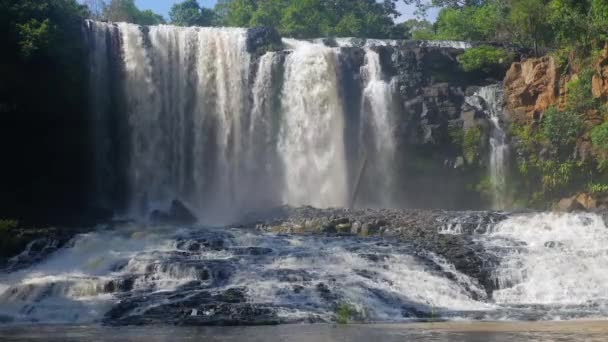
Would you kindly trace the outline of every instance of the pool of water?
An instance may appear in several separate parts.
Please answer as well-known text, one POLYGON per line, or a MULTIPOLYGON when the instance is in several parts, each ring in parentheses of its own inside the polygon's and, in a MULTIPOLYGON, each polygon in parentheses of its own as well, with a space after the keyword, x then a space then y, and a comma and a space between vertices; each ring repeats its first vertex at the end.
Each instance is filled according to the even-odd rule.
POLYGON ((455 341, 480 342, 495 341, 500 342, 523 341, 605 341, 608 333, 608 321, 569 321, 567 322, 452 322, 409 324, 329 325, 325 324, 311 325, 294 325, 247 327, 177 327, 171 326, 131 327, 77 326, 53 325, 42 326, 34 325, 6 326, 0 328, 0 341, 144 341, 148 342, 157 341, 284 341, 330 342, 347 341, 359 342, 380 341, 455 341))

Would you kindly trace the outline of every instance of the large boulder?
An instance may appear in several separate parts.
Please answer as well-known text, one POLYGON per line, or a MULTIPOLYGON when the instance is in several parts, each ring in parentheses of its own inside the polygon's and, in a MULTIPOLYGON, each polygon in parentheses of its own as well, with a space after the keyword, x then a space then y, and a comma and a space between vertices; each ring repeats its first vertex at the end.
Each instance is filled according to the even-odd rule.
POLYGON ((595 198, 589 194, 587 193, 581 193, 577 195, 576 194, 576 199, 578 203, 579 203, 587 210, 593 210, 597 209, 597 202, 595 198))
POLYGON ((554 207, 554 210, 562 212, 566 212, 583 211, 585 210, 585 207, 578 201, 576 196, 565 198, 564 198, 557 203, 554 207))

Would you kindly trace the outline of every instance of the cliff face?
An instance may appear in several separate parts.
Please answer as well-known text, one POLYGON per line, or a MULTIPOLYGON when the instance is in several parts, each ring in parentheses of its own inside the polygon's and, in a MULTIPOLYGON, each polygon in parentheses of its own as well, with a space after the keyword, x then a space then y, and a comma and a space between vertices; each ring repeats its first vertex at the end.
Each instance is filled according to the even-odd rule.
MULTIPOLYGON (((489 138, 491 126, 488 110, 490 105, 476 94, 480 88, 500 82, 483 74, 467 73, 463 71, 457 59, 464 49, 446 46, 422 46, 413 42, 404 42, 393 46, 378 46, 370 48, 378 53, 385 79, 392 82, 394 89, 392 101, 396 119, 396 141, 398 153, 391 166, 400 171, 394 185, 400 190, 395 204, 399 207, 463 209, 487 208, 491 205, 478 188, 486 176, 489 159, 489 138), (464 141, 468 131, 477 133, 466 147, 464 141)), ((365 65, 365 49, 358 47, 343 47, 340 52, 342 68, 341 85, 346 99, 344 106, 351 113, 365 112, 365 108, 360 108, 360 94, 366 83, 360 74, 365 65)), ((375 186, 374 180, 364 179, 362 186, 363 193, 375 186)))
POLYGON ((530 165, 534 166, 543 185, 540 191, 546 194, 545 202, 553 201, 556 208, 562 210, 589 209, 608 206, 608 198, 601 194, 588 194, 589 186, 593 184, 601 184, 606 180, 601 164, 606 152, 594 145, 591 138, 593 129, 604 122, 604 108, 608 95, 608 45, 598 56, 585 59, 578 59, 574 56, 569 56, 569 64, 561 69, 552 56, 527 59, 519 63, 514 63, 507 73, 504 81, 506 113, 511 125, 513 142, 514 156, 517 160, 512 163, 515 168, 514 174, 521 173, 516 167, 524 166, 524 174, 520 175, 522 180, 530 176, 530 165), (542 128, 544 124, 543 115, 550 107, 554 107, 564 117, 551 124, 555 130, 564 129, 553 138, 543 136, 542 128), (561 140, 559 136, 569 133, 566 120, 568 116, 577 122, 575 135, 570 142, 561 141, 561 146, 551 139, 561 140))
POLYGON ((592 88, 593 96, 600 99, 604 100, 608 99, 608 44, 602 51, 596 62, 594 66, 596 72, 592 79, 592 88))
POLYGON ((560 77, 556 65, 555 60, 549 56, 538 58, 531 58, 517 63, 513 63, 511 67, 507 72, 504 83, 506 108, 512 120, 520 122, 528 122, 539 118, 546 109, 557 104, 560 93, 560 77))

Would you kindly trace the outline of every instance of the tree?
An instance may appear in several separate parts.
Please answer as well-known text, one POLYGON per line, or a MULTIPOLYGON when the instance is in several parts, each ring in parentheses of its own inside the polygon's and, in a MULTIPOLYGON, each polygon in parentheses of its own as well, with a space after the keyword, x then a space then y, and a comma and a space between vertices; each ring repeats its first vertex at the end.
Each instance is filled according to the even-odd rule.
POLYGON ((213 10, 206 8, 202 8, 196 0, 187 0, 174 4, 171 9, 169 15, 172 24, 179 26, 212 26, 216 24, 217 20, 215 12, 213 10))
POLYGON ((408 28, 409 33, 411 34, 411 39, 420 40, 430 40, 434 39, 436 34, 435 29, 433 24, 426 20, 411 19, 399 24, 408 28))
POLYGON ((103 17, 107 20, 115 22, 127 22, 142 25, 156 25, 166 23, 163 17, 149 10, 141 11, 136 7, 134 0, 111 0, 109 4, 103 9, 103 17))
POLYGON ((537 56, 538 54, 538 48, 548 43, 550 39, 551 29, 547 23, 548 19, 546 6, 544 0, 510 0, 510 13, 508 17, 509 27, 513 27, 513 31, 512 39, 520 44, 524 46, 532 46, 534 49, 537 56))
POLYGON ((502 17, 501 8, 493 3, 489 3, 481 6, 471 6, 459 8, 449 7, 442 9, 439 14, 436 22, 437 34, 437 39, 456 40, 481 41, 490 41, 495 40, 498 36, 498 31, 501 26, 502 17))
POLYGON ((373 0, 237 0, 229 1, 224 0, 217 3, 216 11, 224 24, 231 26, 249 27, 258 26, 274 26, 284 35, 302 38, 307 38, 330 35, 339 36, 350 36, 374 38, 402 37, 406 33, 400 28, 396 28, 392 20, 400 14, 396 11, 395 0, 387 0, 380 2, 373 0))

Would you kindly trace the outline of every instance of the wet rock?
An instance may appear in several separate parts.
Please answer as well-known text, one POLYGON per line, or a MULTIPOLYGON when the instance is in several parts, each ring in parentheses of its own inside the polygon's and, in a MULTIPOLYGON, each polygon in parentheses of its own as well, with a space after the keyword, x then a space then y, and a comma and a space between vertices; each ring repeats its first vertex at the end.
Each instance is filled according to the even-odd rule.
POLYGON ((549 248, 559 248, 563 247, 563 243, 555 241, 547 241, 549 242, 545 242, 544 247, 549 248))
MULTIPOLYGON (((357 231, 359 236, 371 238, 381 236, 409 243, 413 252, 420 252, 424 260, 424 253, 430 252, 444 258, 454 265, 456 270, 476 280, 486 290, 486 294, 471 293, 472 297, 489 297, 496 286, 491 277, 493 269, 498 263, 497 256, 485 250, 473 236, 477 234, 482 234, 499 222, 507 218, 506 213, 496 212, 452 212, 428 210, 378 210, 316 209, 308 207, 296 208, 283 207, 279 210, 273 209, 264 222, 256 221, 257 228, 263 231, 269 231, 271 227, 281 226, 286 227, 303 225, 307 222, 325 222, 326 227, 315 232, 324 233, 331 229, 335 231, 334 219, 338 217, 352 222, 351 233, 355 225, 361 225, 357 231), (460 234, 442 234, 440 228, 451 224, 460 226, 460 234)), ((381 255, 374 261, 375 256, 368 256, 361 252, 361 256, 373 262, 383 262, 381 255)), ((325 294, 329 294, 325 285, 319 285, 318 292, 325 294)), ((429 269, 434 269, 433 262, 429 261, 429 269)), ((453 277, 453 275, 442 274, 442 276, 453 277)), ((310 229, 308 233, 315 233, 310 229)))
POLYGON ((242 248, 234 248, 230 250, 236 255, 244 255, 259 256, 271 254, 274 252, 271 248, 261 247, 246 247, 242 248))
POLYGON ((265 276, 270 277, 276 278, 279 282, 307 282, 312 280, 313 278, 311 274, 304 270, 288 269, 277 269, 275 270, 270 270, 265 273, 265 276))
POLYGON ((597 203, 596 199, 591 196, 590 194, 586 193, 581 193, 577 195, 576 196, 576 201, 582 205, 585 209, 586 210, 593 210, 597 209, 597 203))
POLYGON ((559 211, 563 212, 567 212, 580 211, 585 210, 585 207, 577 200, 576 196, 573 197, 561 199, 553 209, 559 211))
POLYGON ((170 207, 169 211, 165 212, 161 210, 154 210, 150 215, 150 221, 154 224, 167 224, 190 225, 195 224, 198 220, 191 210, 182 202, 178 200, 173 200, 170 207))
POLYGON ((320 297, 324 299, 325 301, 330 302, 337 300, 339 298, 330 290, 329 286, 324 283, 320 283, 316 285, 316 290, 320 297))

